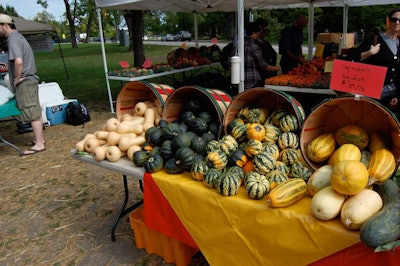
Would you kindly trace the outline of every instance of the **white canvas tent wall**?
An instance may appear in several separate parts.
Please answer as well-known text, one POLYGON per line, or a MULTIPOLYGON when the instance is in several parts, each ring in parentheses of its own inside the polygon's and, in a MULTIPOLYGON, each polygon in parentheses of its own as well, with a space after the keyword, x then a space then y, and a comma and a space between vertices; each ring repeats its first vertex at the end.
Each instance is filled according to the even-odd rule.
MULTIPOLYGON (((399 0, 307 0, 214 0, 96 0, 96 4, 97 8, 123 10, 159 10, 181 12, 237 12, 238 26, 238 55, 243 59, 244 52, 243 43, 244 10, 249 9, 267 9, 298 8, 309 8, 309 21, 313 22, 314 12, 314 7, 344 7, 343 22, 343 32, 347 33, 347 15, 348 7, 353 6, 383 5, 392 4, 399 4, 399 0)), ((104 47, 104 39, 101 34, 101 38, 105 75, 107 75, 107 64, 104 47)), ((239 91, 243 91, 244 79, 244 65, 241 63, 241 74, 239 87, 239 91)), ((309 48, 309 54, 312 54, 313 35, 311 33, 308 38, 309 48)), ((108 80, 107 78, 107 90, 108 88, 111 111, 114 112, 108 80)), ((313 23, 308 23, 309 27, 308 32, 314 32, 313 23)), ((98 9, 99 26, 102 30, 100 12, 98 9)), ((197 40, 197 32, 195 26, 195 36, 197 40)))

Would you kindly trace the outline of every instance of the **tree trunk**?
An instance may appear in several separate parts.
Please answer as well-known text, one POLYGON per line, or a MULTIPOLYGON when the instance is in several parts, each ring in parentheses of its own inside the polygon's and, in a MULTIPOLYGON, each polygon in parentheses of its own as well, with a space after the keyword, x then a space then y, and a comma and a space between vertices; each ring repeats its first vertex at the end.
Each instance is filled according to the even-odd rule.
POLYGON ((92 13, 89 13, 87 27, 86 33, 86 37, 84 41, 84 43, 88 43, 89 42, 89 38, 91 31, 92 27, 92 23, 94 16, 92 13))
POLYGON ((145 59, 143 40, 144 28, 143 11, 139 10, 131 10, 126 12, 124 16, 127 24, 130 38, 130 51, 134 51, 134 67, 142 67, 145 59))
POLYGON ((64 0, 65 5, 66 9, 66 14, 69 25, 71 41, 72 48, 78 48, 77 42, 76 39, 75 29, 74 22, 74 18, 73 18, 71 13, 69 1, 68 0, 64 0))

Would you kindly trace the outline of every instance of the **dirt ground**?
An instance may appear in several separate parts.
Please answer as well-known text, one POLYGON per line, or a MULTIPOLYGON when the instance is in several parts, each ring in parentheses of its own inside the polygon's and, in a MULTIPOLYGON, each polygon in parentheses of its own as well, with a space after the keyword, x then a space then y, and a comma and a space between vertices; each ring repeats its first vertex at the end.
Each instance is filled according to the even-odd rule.
MULTIPOLYGON (((101 129, 108 118, 115 116, 109 112, 89 109, 92 119, 84 127, 62 124, 45 128, 46 151, 31 156, 20 156, 16 150, 8 146, 0 146, 0 168, 2 172, 0 180, 0 265, 168 265, 157 255, 148 255, 144 249, 138 250, 135 245, 134 236, 127 216, 121 219, 116 230, 116 241, 112 242, 110 237, 111 227, 124 195, 123 191, 122 176, 70 158, 70 150, 75 147, 75 143, 80 140, 88 133, 101 129)), ((34 133, 16 134, 16 120, 0 122, 0 132, 4 138, 23 149, 28 149, 34 133)), ((138 181, 132 178, 128 182, 131 192, 129 205, 141 199, 143 195, 139 188, 138 181)), ((196 254, 191 265, 207 265, 206 259, 200 254, 196 254)))

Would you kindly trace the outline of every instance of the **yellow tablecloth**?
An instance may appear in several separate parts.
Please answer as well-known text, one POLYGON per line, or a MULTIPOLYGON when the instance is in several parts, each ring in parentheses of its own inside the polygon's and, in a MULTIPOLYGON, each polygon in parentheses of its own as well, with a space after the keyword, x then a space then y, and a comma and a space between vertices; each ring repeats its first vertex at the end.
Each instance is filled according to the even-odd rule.
MULTIPOLYGON (((211 265, 305 265, 318 260, 359 242, 359 234, 345 228, 338 218, 330 221, 320 221, 313 217, 310 207, 311 198, 307 197, 289 207, 273 209, 268 207, 265 199, 257 200, 250 199, 247 195, 245 190, 242 186, 236 196, 228 197, 220 195, 216 190, 205 187, 201 181, 194 181, 188 173, 176 175, 169 175, 162 171, 151 175, 153 179, 186 229, 199 247, 203 254, 211 265)), ((167 216, 164 222, 168 222, 167 216)))

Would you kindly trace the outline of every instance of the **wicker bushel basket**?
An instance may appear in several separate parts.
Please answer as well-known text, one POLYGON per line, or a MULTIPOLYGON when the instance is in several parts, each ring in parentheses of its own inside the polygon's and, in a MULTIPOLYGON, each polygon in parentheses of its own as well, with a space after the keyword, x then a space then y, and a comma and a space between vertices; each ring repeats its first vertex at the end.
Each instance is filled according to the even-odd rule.
POLYGON ((304 123, 300 137, 300 147, 304 158, 309 165, 315 170, 324 164, 312 162, 306 155, 306 149, 309 142, 323 133, 336 132, 334 131, 344 125, 353 124, 358 125, 369 133, 374 132, 379 132, 385 135, 387 139, 391 140, 392 151, 396 159, 400 158, 400 133, 399 122, 393 113, 381 104, 373 99, 365 98, 344 97, 342 98, 336 98, 325 101, 315 107, 304 123))
POLYGON ((223 91, 218 89, 214 89, 206 88, 198 86, 185 86, 177 89, 172 92, 169 96, 165 102, 165 108, 163 109, 163 113, 162 118, 170 122, 178 120, 181 113, 184 109, 186 103, 189 98, 198 99, 202 102, 204 102, 207 108, 217 117, 222 126, 225 113, 228 107, 232 100, 232 97, 227 93, 223 91))
POLYGON ((174 88, 168 85, 162 84, 152 83, 145 81, 136 81, 127 83, 121 90, 117 98, 116 107, 116 112, 117 118, 121 118, 122 114, 132 114, 136 103, 144 101, 149 101, 153 102, 157 99, 156 103, 161 105, 161 107, 164 107, 165 101, 170 94, 174 91, 174 88))
POLYGON ((261 107, 267 107, 271 110, 277 109, 281 109, 286 110, 297 117, 300 127, 305 119, 305 113, 300 103, 293 97, 283 92, 267 88, 259 88, 254 88, 245 90, 234 97, 233 101, 229 106, 226 112, 224 119, 225 134, 228 134, 228 126, 231 121, 235 118, 240 109, 244 107, 250 107, 254 108, 261 107))

